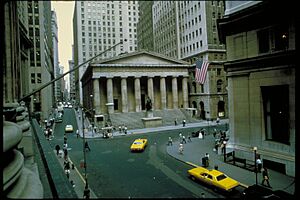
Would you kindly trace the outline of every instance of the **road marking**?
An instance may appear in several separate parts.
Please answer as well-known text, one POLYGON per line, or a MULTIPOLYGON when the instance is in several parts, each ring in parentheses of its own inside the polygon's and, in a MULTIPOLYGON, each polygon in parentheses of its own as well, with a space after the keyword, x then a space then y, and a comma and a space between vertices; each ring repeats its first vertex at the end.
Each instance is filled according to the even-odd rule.
POLYGON ((240 184, 241 186, 246 188, 250 187, 248 185, 241 183, 240 184))
MULTIPOLYGON (((85 180, 82 176, 80 172, 78 171, 77 167, 74 166, 75 169, 79 176, 82 180, 84 184, 86 184, 85 180)), ((71 159, 69 157, 69 161, 72 163, 73 163, 71 159)))

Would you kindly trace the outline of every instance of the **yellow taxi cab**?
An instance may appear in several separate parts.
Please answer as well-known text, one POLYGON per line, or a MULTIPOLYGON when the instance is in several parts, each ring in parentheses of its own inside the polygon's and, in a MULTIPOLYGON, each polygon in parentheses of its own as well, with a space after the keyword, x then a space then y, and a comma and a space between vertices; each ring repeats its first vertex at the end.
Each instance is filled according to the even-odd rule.
POLYGON ((71 125, 66 125, 65 128, 65 132, 73 132, 73 126, 71 125))
POLYGON ((131 148, 130 146, 131 151, 144 151, 145 147, 146 147, 148 142, 147 139, 140 139, 141 138, 134 140, 134 141, 131 146, 131 148))
POLYGON ((203 167, 198 167, 188 170, 188 173, 191 179, 194 180, 198 180, 207 184, 215 187, 224 191, 230 191, 236 187, 240 185, 240 183, 224 174, 224 173, 214 169, 210 170, 207 169, 203 167))

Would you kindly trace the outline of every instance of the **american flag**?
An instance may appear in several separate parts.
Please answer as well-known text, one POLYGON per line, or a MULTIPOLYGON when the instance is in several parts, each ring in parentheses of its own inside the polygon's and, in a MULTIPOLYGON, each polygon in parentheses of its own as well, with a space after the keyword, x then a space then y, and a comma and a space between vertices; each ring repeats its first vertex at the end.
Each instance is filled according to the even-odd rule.
POLYGON ((201 60, 197 60, 196 62, 195 77, 196 82, 201 83, 199 84, 204 84, 206 77, 207 69, 209 65, 210 64, 206 61, 201 60))

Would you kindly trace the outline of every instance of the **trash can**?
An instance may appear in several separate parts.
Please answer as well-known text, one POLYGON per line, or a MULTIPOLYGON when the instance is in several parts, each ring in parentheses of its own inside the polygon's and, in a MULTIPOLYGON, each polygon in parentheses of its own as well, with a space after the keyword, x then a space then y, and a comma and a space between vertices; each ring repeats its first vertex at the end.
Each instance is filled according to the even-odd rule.
POLYGON ((203 157, 202 160, 202 166, 204 167, 208 167, 208 158, 207 157, 203 157))

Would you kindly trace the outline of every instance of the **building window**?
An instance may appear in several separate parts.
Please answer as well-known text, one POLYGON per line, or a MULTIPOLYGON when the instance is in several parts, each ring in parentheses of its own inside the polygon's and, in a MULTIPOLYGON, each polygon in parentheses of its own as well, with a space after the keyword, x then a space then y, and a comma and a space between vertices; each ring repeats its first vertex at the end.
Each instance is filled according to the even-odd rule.
POLYGON ((222 85, 223 81, 220 79, 218 80, 217 81, 217 90, 218 94, 220 92, 222 92, 222 85))
POLYGON ((34 84, 35 84, 35 74, 33 73, 31 73, 31 83, 34 84))
POLYGON ((261 30, 263 31, 259 31, 257 34, 258 39, 258 43, 259 53, 267 53, 269 50, 269 34, 268 30, 261 30))
POLYGON ((221 74, 221 69, 219 68, 217 68, 217 76, 220 76, 221 74))
POLYGON ((276 86, 262 86, 261 89, 263 104, 264 117, 265 131, 266 140, 269 140, 285 144, 289 144, 290 133, 289 130, 289 85, 278 85, 276 86), (280 95, 277 93, 280 92, 280 95))
POLYGON ((41 77, 41 73, 37 73, 37 83, 42 83, 41 77))
POLYGON ((286 25, 280 25, 278 26, 263 30, 257 32, 258 43, 259 53, 268 53, 273 51, 277 51, 284 50, 288 49, 288 26, 286 25))

